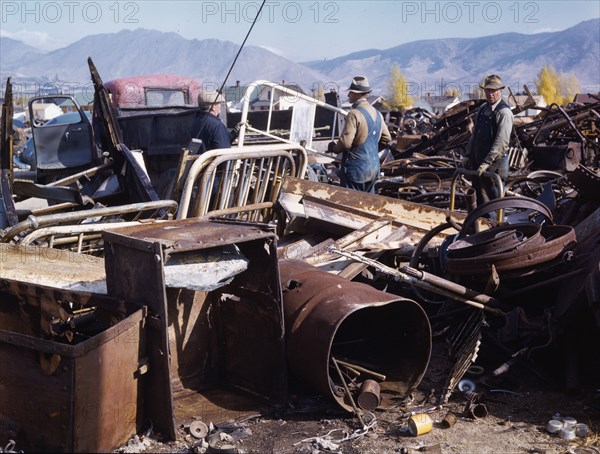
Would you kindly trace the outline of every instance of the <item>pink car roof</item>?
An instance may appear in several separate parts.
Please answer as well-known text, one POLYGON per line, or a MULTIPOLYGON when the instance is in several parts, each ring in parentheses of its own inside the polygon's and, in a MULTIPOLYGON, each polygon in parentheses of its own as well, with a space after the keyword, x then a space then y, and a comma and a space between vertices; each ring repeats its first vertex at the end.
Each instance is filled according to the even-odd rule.
POLYGON ((161 74, 149 75, 128 77, 116 79, 105 83, 104 85, 112 95, 112 102, 115 107, 140 107, 146 105, 146 97, 145 90, 148 88, 161 89, 183 89, 187 92, 186 105, 197 105, 198 94, 202 92, 202 86, 194 78, 173 75, 161 74))

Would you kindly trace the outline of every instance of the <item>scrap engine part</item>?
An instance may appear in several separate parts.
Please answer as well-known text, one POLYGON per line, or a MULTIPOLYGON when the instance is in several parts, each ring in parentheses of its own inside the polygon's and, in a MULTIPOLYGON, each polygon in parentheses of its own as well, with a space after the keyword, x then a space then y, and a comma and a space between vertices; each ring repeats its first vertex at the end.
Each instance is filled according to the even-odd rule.
MULTIPOLYGON (((427 315, 420 305, 409 299, 380 291, 366 284, 350 281, 321 270, 302 261, 282 260, 279 265, 283 292, 284 311, 287 341, 287 354, 290 371, 298 378, 333 399, 344 409, 353 412, 353 400, 342 390, 337 373, 331 366, 332 358, 356 365, 378 373, 382 396, 405 397, 418 385, 426 370, 431 354, 431 329, 427 315)), ((374 377, 366 373, 358 377, 361 381, 374 377)))

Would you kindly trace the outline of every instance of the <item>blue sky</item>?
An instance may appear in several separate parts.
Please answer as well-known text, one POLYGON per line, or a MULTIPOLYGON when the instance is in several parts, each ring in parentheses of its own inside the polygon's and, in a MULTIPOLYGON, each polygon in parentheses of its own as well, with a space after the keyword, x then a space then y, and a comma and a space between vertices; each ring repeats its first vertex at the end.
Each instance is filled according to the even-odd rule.
MULTIPOLYGON (((508 32, 533 33, 564 30, 584 20, 600 17, 600 0, 490 1, 469 0, 461 1, 281 1, 266 1, 261 15, 251 33, 246 45, 262 46, 293 61, 304 61, 338 57, 356 51, 373 48, 386 49, 411 41, 455 37, 478 37, 508 32)), ((145 28, 177 33, 188 39, 218 39, 242 44, 262 1, 196 1, 192 0, 160 1, 147 0, 127 1, 116 0, 98 1, 75 0, 31 2, 0 0, 0 34, 45 50, 52 50, 72 43, 87 35, 116 32, 123 29, 145 28)))

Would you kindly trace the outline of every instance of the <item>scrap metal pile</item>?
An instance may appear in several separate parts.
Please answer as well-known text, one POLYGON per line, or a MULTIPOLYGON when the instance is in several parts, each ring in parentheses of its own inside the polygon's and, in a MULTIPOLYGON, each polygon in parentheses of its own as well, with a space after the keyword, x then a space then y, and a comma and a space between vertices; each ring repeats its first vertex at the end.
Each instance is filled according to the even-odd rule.
MULTIPOLYGON (((475 365, 481 383, 493 386, 518 363, 547 376, 545 358, 565 357, 564 373, 547 375, 570 390, 597 379, 600 330, 600 103, 566 109, 552 105, 543 116, 515 124, 510 150, 511 174, 501 198, 476 207, 467 169, 461 169, 459 156, 468 139, 479 101, 468 101, 439 118, 416 111, 408 124, 412 138, 387 154, 375 195, 303 179, 307 162, 305 146, 294 143, 241 146, 236 150, 213 150, 202 158, 182 153, 175 177, 165 192, 178 200, 159 200, 157 186, 134 155, 122 141, 109 105, 99 107, 114 158, 121 156, 118 167, 104 163, 143 199, 118 198, 114 206, 17 218, 8 166, 3 167, 2 192, 5 214, 12 216, 0 240, 3 262, 0 278, 0 360, 9 363, 18 358, 19 374, 0 370, 0 382, 9 384, 0 395, 0 428, 27 448, 64 451, 112 450, 148 422, 169 438, 176 439, 180 427, 199 415, 205 421, 243 415, 288 398, 290 374, 328 397, 357 416, 365 433, 374 421, 374 409, 413 412, 411 398, 435 358, 442 377, 429 404, 445 405, 475 365), (48 388, 26 412, 13 411, 24 397, 22 383, 48 388), (124 390, 115 404, 128 404, 114 415, 113 386, 116 376, 124 390), (36 430, 49 420, 67 429, 48 435, 36 430), (83 380, 92 376, 103 392, 90 394, 83 380), (84 234, 93 234, 91 248, 82 247, 84 234), (93 406, 95 419, 84 417, 93 406), (52 251, 52 260, 39 260, 52 251), (124 332, 130 342, 118 340, 124 332)), ((25 189, 64 198, 80 191, 85 172, 69 179, 25 189)), ((108 102, 101 80, 97 77, 96 95, 108 102)), ((473 412, 481 409, 474 398, 469 401, 473 412)), ((2 156, 11 154, 3 143, 2 156)))
MULTIPOLYGON (((405 242, 400 249, 392 250, 385 242, 353 246, 361 255, 347 248, 329 247, 328 251, 361 263, 371 271, 355 278, 418 302, 427 312, 434 332, 444 330, 449 347, 446 382, 438 402, 447 401, 461 379, 474 362, 483 375, 481 382, 491 386, 501 383, 502 376, 518 363, 566 390, 580 390, 595 383, 598 367, 597 352, 588 346, 597 344, 600 334, 600 140, 600 97, 593 96, 597 103, 564 107, 552 104, 536 117, 516 117, 509 150, 510 175, 499 199, 477 206, 469 176, 475 172, 459 167, 481 101, 469 101, 456 106, 438 119, 419 122, 409 121, 410 129, 398 130, 397 147, 382 154, 382 174, 375 191, 381 196, 469 215, 458 222, 450 217, 433 227, 409 248, 405 242), (559 372, 550 368, 557 359, 564 366, 559 372), (444 239, 434 245, 428 243, 441 233, 444 239), (580 350, 573 345, 586 345, 580 350)), ((306 194, 303 200, 306 216, 314 216, 312 194, 306 194)), ((354 195, 353 207, 364 206, 363 196, 354 195)), ((353 397, 360 397, 360 385, 353 397)), ((526 106, 516 106, 515 114, 526 106)), ((311 263, 322 263, 312 256, 311 263)), ((392 218, 402 224, 403 217, 392 218)))

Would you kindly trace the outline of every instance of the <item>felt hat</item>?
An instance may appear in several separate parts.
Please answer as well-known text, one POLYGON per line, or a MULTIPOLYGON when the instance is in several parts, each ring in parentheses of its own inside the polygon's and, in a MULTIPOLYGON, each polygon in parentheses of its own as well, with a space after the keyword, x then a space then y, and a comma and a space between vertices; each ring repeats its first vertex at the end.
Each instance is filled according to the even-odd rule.
POLYGON ((348 90, 350 92, 361 94, 366 94, 371 92, 373 90, 369 87, 369 83, 367 77, 363 76, 357 76, 352 79, 352 82, 348 90))
POLYGON ((505 86, 502 82, 500 76, 496 75, 491 75, 485 78, 483 86, 480 85, 480 88, 483 89, 496 90, 505 88, 505 86))

